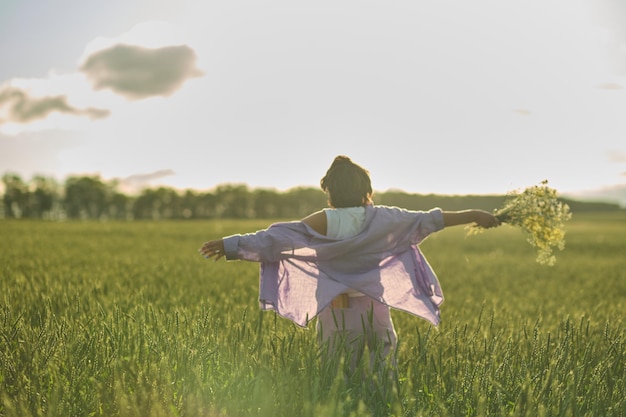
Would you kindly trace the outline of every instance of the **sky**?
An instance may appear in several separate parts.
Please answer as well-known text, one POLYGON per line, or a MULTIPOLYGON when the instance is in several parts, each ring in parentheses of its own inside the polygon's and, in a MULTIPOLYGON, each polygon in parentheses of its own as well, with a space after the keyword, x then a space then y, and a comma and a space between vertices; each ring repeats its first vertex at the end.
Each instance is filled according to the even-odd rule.
POLYGON ((375 191, 398 190, 414 193, 467 194, 501 194, 545 181, 564 194, 619 198, 626 207, 626 2, 619 0, 462 0, 320 1, 107 0, 1 0, 0 9, 0 173, 16 173, 26 180, 37 174, 63 179, 70 175, 98 175, 106 181, 117 179, 128 190, 161 185, 183 189, 208 190, 225 183, 283 190, 298 186, 316 186, 335 156, 347 155, 370 171, 375 191))

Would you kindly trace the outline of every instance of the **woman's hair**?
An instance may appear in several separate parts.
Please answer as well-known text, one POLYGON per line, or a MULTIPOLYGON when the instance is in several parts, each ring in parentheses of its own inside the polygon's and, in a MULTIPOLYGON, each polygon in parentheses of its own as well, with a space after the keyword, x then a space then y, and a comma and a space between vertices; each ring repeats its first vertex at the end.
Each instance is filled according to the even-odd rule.
POLYGON ((351 161, 347 156, 340 155, 336 157, 320 183, 322 190, 328 193, 328 202, 331 207, 337 208, 363 206, 372 202, 371 198, 373 193, 369 173, 367 170, 351 161))

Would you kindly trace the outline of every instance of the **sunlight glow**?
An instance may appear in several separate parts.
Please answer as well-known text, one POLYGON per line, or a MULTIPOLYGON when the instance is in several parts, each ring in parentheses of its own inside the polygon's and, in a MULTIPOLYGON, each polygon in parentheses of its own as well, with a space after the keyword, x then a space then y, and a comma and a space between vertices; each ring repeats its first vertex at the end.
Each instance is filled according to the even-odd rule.
MULTIPOLYGON (((204 188, 230 182, 285 189, 299 185, 314 185, 334 155, 346 154, 372 171, 375 188, 438 193, 499 193, 547 179, 561 192, 625 184, 625 162, 609 158, 607 151, 625 153, 626 74, 614 71, 622 34, 617 15, 590 13, 589 1, 537 0, 510 3, 491 0, 436 2, 296 2, 279 0, 267 2, 192 2, 133 5, 144 12, 127 26, 100 26, 81 41, 71 72, 51 72, 39 79, 15 78, 0 85, 23 89, 25 105, 37 106, 39 97, 63 97, 59 110, 6 122, 10 106, 0 104, 0 165, 30 173, 38 167, 1 159, 1 154, 18 148, 1 136, 33 131, 43 134, 52 130, 77 131, 81 145, 49 152, 63 172, 97 170, 106 178, 171 170, 176 173, 158 181, 179 188, 204 188), (99 52, 106 77, 98 77, 99 66, 87 74, 81 64, 99 52), (174 47, 144 54, 146 48, 174 47), (142 91, 142 80, 155 80, 142 91), (120 34, 112 37, 93 37, 102 33, 120 34), (158 64, 180 62, 178 67, 158 64)), ((61 65, 53 60, 47 69, 61 65)), ((30 45, 32 56, 39 45, 30 45)))

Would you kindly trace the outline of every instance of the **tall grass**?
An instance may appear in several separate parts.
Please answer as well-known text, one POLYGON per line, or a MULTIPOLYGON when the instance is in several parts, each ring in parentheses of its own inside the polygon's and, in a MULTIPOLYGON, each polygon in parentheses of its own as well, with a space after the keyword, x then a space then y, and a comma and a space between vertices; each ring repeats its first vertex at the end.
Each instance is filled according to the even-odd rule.
POLYGON ((438 328, 402 312, 392 313, 399 336, 397 373, 393 377, 383 374, 357 382, 344 377, 338 366, 321 361, 313 328, 304 330, 257 307, 258 264, 239 262, 207 262, 195 252, 204 240, 241 231, 253 231, 266 226, 266 222, 251 221, 135 223, 64 223, 0 221, 0 416, 385 416, 503 416, 626 416, 626 345, 624 325, 626 294, 626 219, 623 214, 577 216, 569 223, 566 250, 557 254, 557 264, 551 268, 536 264, 534 254, 519 231, 508 226, 467 238, 462 228, 449 228, 429 238, 421 247, 441 279, 446 299, 442 309, 442 323, 438 328))

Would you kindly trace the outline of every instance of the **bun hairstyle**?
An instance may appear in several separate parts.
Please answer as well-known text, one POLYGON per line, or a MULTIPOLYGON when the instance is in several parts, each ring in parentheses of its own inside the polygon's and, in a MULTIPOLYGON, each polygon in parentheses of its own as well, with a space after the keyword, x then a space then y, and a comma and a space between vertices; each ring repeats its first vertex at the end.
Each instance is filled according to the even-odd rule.
POLYGON ((328 202, 331 207, 338 208, 364 206, 372 203, 372 189, 369 171, 351 161, 349 157, 341 155, 336 157, 320 183, 322 190, 328 194, 328 202))

